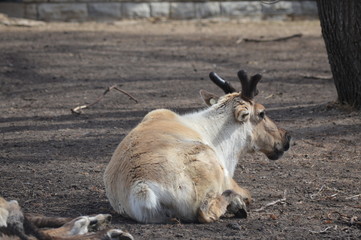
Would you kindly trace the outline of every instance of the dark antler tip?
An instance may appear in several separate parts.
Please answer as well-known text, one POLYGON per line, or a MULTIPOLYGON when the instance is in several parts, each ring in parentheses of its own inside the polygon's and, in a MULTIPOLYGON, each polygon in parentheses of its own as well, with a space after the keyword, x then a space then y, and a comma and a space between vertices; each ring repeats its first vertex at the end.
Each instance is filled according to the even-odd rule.
POLYGON ((246 71, 242 70, 241 69, 238 73, 238 76, 246 77, 247 79, 247 75, 246 71))
POLYGON ((243 89, 243 85, 245 88, 247 84, 248 86, 248 78, 247 74, 244 70, 240 70, 237 74, 238 77, 241 82, 242 86, 243 89))
POLYGON ((218 85, 219 84, 224 84, 225 82, 226 81, 222 79, 218 74, 214 72, 210 72, 209 77, 212 81, 218 85))
POLYGON ((231 93, 236 91, 231 85, 231 84, 227 82, 219 76, 214 72, 210 72, 209 76, 210 78, 213 82, 214 83, 223 90, 226 94, 231 93))
POLYGON ((251 80, 255 81, 253 80, 258 80, 259 81, 262 77, 262 75, 260 74, 256 74, 252 76, 251 79, 251 80))

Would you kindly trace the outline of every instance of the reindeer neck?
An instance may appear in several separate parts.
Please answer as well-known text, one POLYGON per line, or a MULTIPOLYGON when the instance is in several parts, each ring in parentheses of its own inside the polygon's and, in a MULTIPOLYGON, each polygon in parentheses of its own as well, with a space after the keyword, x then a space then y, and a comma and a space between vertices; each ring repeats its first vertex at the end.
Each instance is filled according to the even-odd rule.
POLYGON ((250 137, 251 131, 251 127, 247 124, 242 124, 235 122, 232 109, 224 107, 213 106, 201 111, 184 115, 183 116, 185 123, 200 133, 203 139, 204 143, 215 149, 220 164, 227 169, 229 175, 233 176, 240 154, 247 148, 247 138, 250 137))

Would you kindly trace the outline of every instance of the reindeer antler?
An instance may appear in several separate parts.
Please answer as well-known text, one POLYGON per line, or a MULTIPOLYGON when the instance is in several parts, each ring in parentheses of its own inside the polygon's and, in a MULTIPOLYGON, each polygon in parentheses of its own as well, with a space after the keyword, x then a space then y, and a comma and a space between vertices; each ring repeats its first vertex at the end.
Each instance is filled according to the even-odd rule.
POLYGON ((210 79, 219 87, 223 90, 226 94, 236 92, 236 89, 231 86, 231 84, 226 81, 216 74, 217 73, 211 72, 209 75, 210 79))
MULTIPOLYGON (((262 76, 263 75, 257 74, 253 75, 249 80, 247 74, 244 70, 240 70, 237 74, 240 81, 241 82, 242 90, 241 94, 242 98, 252 100, 258 93, 257 85, 260 80, 261 80, 262 76)), ((210 79, 227 94, 230 93, 236 92, 236 89, 232 87, 230 83, 229 83, 213 72, 212 71, 209 75, 210 79)))
POLYGON ((259 74, 253 75, 249 80, 247 74, 244 70, 240 70, 237 74, 242 86, 242 98, 244 98, 252 100, 258 93, 257 85, 260 80, 261 80, 262 76, 262 75, 259 74))

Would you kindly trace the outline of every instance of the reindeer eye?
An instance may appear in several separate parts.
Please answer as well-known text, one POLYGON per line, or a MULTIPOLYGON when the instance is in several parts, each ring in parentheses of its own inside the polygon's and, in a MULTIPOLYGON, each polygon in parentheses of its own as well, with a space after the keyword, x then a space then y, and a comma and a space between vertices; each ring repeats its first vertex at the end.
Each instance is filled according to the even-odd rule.
POLYGON ((262 119, 264 119, 265 115, 265 111, 263 111, 259 113, 259 117, 262 119))

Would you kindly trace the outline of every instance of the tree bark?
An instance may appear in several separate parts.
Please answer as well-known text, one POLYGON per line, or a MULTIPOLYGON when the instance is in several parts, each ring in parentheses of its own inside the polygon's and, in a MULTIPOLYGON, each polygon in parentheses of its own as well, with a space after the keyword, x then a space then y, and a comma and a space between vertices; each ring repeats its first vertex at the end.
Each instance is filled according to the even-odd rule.
POLYGON ((347 104, 357 109, 361 109, 361 0, 317 0, 320 21, 322 29, 322 33, 325 43, 332 73, 338 96, 338 101, 342 104, 347 104))

